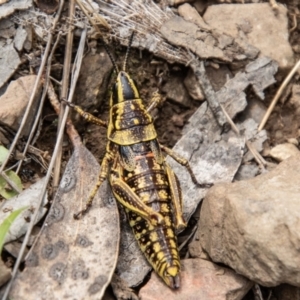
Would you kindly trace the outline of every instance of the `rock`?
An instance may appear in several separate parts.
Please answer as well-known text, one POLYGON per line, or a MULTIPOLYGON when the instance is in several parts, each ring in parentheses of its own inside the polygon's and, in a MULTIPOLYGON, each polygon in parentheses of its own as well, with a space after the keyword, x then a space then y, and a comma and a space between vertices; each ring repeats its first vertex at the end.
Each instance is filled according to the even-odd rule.
POLYGON ((265 57, 261 57, 250 63, 246 67, 244 72, 238 72, 233 78, 229 79, 221 89, 216 93, 216 97, 219 102, 223 104, 225 109, 231 118, 234 118, 236 114, 244 110, 247 105, 246 95, 245 91, 247 87, 251 85, 253 90, 258 97, 263 100, 265 98, 264 93, 264 89, 265 89, 276 82, 274 76, 277 71, 278 66, 276 62, 270 59, 265 57))
POLYGON ((209 190, 203 202, 200 215, 199 236, 201 245, 213 261, 228 265, 238 273, 264 286, 275 286, 285 282, 300 287, 300 258, 299 254, 300 242, 300 214, 299 205, 300 183, 300 154, 286 160, 270 172, 246 181, 216 185, 209 190))
POLYGON ((192 106, 192 103, 188 93, 185 87, 184 86, 182 78, 175 76, 177 77, 171 77, 163 87, 163 92, 167 93, 167 98, 175 102, 176 103, 188 108, 192 106))
MULTIPOLYGON (((229 81, 234 77, 228 66, 224 64, 220 64, 218 68, 215 68, 210 65, 206 66, 206 68, 205 68, 207 76, 210 81, 213 88, 216 92, 220 91, 226 84, 229 81)), ((235 85, 227 86, 226 89, 235 89, 237 94, 239 94, 239 90, 241 86, 241 83, 239 79, 239 84, 234 86, 235 85)), ((246 76, 241 79, 243 80, 247 80, 246 76)), ((250 82, 247 84, 251 84, 250 82)), ((239 76, 238 73, 237 76, 239 76)))
POLYGON ((207 30, 207 24, 203 29, 199 24, 199 22, 193 23, 196 20, 186 21, 185 19, 175 15, 161 25, 160 31, 164 38, 170 43, 176 46, 180 46, 190 50, 194 53, 201 59, 216 59, 227 62, 238 61, 245 61, 245 59, 253 59, 258 55, 259 51, 258 49, 238 38, 236 39, 229 35, 225 34, 221 31, 217 30, 207 30))
MULTIPOLYGON (((1 108, 0 113, 0 119, 2 123, 17 131, 20 125, 25 111, 30 97, 37 77, 36 75, 27 75, 29 76, 24 76, 10 83, 6 91, 0 98, 0 104, 1 108)), ((37 109, 37 101, 39 97, 41 90, 41 83, 39 85, 33 105, 31 109, 25 126, 21 134, 26 136, 30 134, 31 128, 31 124, 33 123, 35 114, 37 109)))
POLYGON ((203 19, 199 14, 196 9, 189 4, 187 3, 184 4, 178 7, 178 11, 179 15, 183 17, 186 21, 189 21, 197 25, 203 29, 211 30, 210 26, 205 23, 203 19))
POLYGON ((296 107, 296 109, 300 107, 300 85, 295 84, 292 86, 291 97, 289 100, 289 102, 295 109, 296 107))
POLYGON ((21 62, 21 61, 17 52, 14 47, 13 43, 7 44, 3 44, 3 46, 0 42, 0 54, 1 52, 0 61, 0 88, 5 84, 8 79, 12 76, 18 67, 21 62))
POLYGON ((203 17, 206 23, 212 27, 222 31, 226 34, 235 37, 239 37, 256 47, 261 51, 261 55, 270 57, 277 61, 281 70, 287 70, 294 66, 294 58, 293 51, 288 40, 289 35, 288 28, 287 8, 283 4, 278 4, 278 13, 275 14, 269 3, 253 3, 249 4, 233 4, 213 5, 208 7, 203 17))
POLYGON ((245 278, 237 274, 233 271, 227 268, 219 266, 211 262, 200 259, 189 259, 185 260, 182 260, 181 283, 181 288, 175 291, 168 288, 158 276, 153 272, 150 280, 140 291, 139 296, 141 300, 162 300, 160 299, 185 300, 197 299, 206 300, 235 300, 242 299, 250 289, 253 283, 245 278))
POLYGON ((249 179, 254 177, 258 174, 259 170, 259 167, 255 164, 256 165, 248 164, 244 164, 246 165, 241 165, 236 174, 234 179, 235 181, 239 181, 249 179))
POLYGON ((108 83, 111 73, 113 67, 108 55, 102 46, 101 48, 96 50, 95 49, 96 53, 89 52, 83 59, 82 65, 78 82, 76 88, 74 98, 75 96, 74 102, 86 109, 93 107, 94 108, 99 106, 107 92, 108 83))
POLYGON ((206 252, 204 252, 199 241, 199 238, 196 238, 196 239, 189 243, 188 246, 189 253, 191 258, 200 258, 204 260, 208 260, 209 261, 210 259, 206 252))
POLYGON ((248 99, 248 104, 245 110, 241 115, 241 118, 244 119, 248 119, 248 118, 252 119, 257 123, 259 124, 261 121, 267 110, 266 106, 259 100, 255 97, 250 98, 252 99, 248 99))
POLYGON ((296 156, 300 153, 298 148, 294 145, 290 143, 283 143, 285 144, 280 144, 271 149, 269 155, 276 160, 280 162, 284 160, 285 160, 291 156, 296 156))
POLYGON ((19 26, 16 31, 16 34, 14 40, 14 44, 17 50, 20 51, 22 50, 25 42, 27 38, 27 31, 21 26, 19 26))
POLYGON ((299 144, 299 141, 295 138, 291 138, 287 139, 287 142, 296 146, 300 145, 299 144))
POLYGON ((0 14, 0 19, 1 19, 8 16, 13 13, 14 13, 15 10, 23 10, 28 8, 32 6, 32 0, 12 0, 7 3, 1 5, 0 14))
POLYGON ((200 86, 198 83, 196 78, 192 70, 190 68, 185 79, 184 80, 184 85, 186 88, 190 96, 191 97, 195 100, 202 101, 204 100, 205 96, 204 96, 200 86))
POLYGON ((4 38, 5 39, 9 39, 15 35, 16 33, 15 24, 9 19, 4 19, 0 20, 0 37, 4 38))
MULTIPOLYGON (((261 152, 263 150, 263 146, 264 142, 268 139, 266 130, 257 131, 258 125, 253 119, 247 119, 242 123, 238 123, 236 124, 239 130, 243 136, 244 137, 251 142, 252 147, 256 149, 257 152, 261 152)), ((243 162, 247 162, 253 159, 254 158, 252 152, 247 149, 245 154, 243 158, 243 162)))

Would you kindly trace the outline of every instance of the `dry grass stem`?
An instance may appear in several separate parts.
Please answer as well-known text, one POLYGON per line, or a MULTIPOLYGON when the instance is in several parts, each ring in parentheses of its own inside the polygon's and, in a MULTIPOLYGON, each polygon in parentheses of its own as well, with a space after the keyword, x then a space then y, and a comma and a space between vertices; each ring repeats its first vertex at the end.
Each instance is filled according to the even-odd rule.
MULTIPOLYGON (((248 149, 252 154, 257 163, 262 171, 265 171, 265 167, 267 164, 267 163, 264 159, 257 151, 253 146, 250 141, 245 139, 245 143, 248 149)), ((220 106, 230 125, 234 132, 239 136, 241 136, 239 129, 237 127, 226 111, 222 104, 220 104, 220 106)))
MULTIPOLYGON (((67 97, 69 85, 70 71, 73 43, 74 31, 70 25, 67 35, 65 50, 64 62, 63 71, 63 76, 62 80, 61 93, 60 97, 65 99, 67 97)), ((53 186, 56 187, 58 186, 60 178, 61 163, 62 155, 62 144, 60 144, 56 159, 53 174, 54 172, 53 181, 53 186)), ((75 10, 75 0, 71 0, 69 3, 69 19, 71 24, 73 23, 73 19, 75 10)), ((57 133, 59 132, 62 120, 64 113, 64 107, 62 107, 59 114, 58 123, 57 133)))
POLYGON ((35 97, 37 90, 39 84, 43 74, 45 65, 51 48, 51 45, 53 37, 53 33, 55 29, 58 22, 64 1, 61 2, 58 12, 53 22, 52 28, 49 32, 47 44, 45 50, 37 76, 31 95, 19 128, 9 149, 8 155, 7 156, 0 167, 0 175, 4 176, 3 175, 3 171, 7 164, 14 150, 21 135, 21 133, 25 125, 35 97))
MULTIPOLYGON (((18 131, 10 148, 10 152, 7 159, 3 164, 0 170, 0 175, 3 170, 3 166, 6 164, 11 153, 15 147, 18 140, 21 132, 25 124, 30 109, 40 80, 49 54, 52 41, 53 37, 53 33, 60 18, 60 17, 64 3, 64 0, 60 1, 60 5, 53 23, 52 28, 49 33, 47 45, 45 51, 38 74, 33 90, 31 95, 30 100, 18 131)), ((28 226, 28 229, 25 236, 20 250, 12 272, 12 276, 7 286, 4 294, 2 300, 6 300, 8 296, 14 280, 16 276, 21 262, 24 254, 25 249, 27 245, 34 225, 41 205, 45 196, 47 184, 50 178, 53 165, 54 161, 53 156, 46 176, 46 181, 39 198, 38 204, 35 210, 28 226)), ((62 138, 63 131, 62 129, 60 136, 62 138)))
POLYGON ((17 174, 20 170, 23 162, 26 155, 28 149, 34 137, 34 134, 39 123, 40 118, 44 104, 47 92, 47 85, 49 81, 51 66, 52 57, 53 57, 55 51, 60 39, 61 35, 60 31, 57 36, 56 40, 53 46, 50 54, 48 58, 47 70, 46 75, 44 80, 46 81, 46 87, 44 87, 39 106, 34 122, 32 126, 30 134, 26 142, 26 144, 22 153, 23 157, 25 157, 20 160, 19 159, 18 166, 16 172, 17 174))
POLYGON ((280 97, 290 81, 299 68, 300 66, 300 60, 299 60, 287 76, 276 93, 276 94, 273 99, 261 122, 258 128, 258 132, 259 131, 263 129, 271 114, 280 97))

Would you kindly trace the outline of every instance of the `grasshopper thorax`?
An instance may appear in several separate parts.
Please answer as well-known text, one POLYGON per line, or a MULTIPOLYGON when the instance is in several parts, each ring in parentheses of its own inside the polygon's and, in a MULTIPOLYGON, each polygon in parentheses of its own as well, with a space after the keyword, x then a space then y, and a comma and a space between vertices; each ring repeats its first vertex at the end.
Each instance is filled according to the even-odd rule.
POLYGON ((138 99, 140 98, 138 90, 134 81, 129 75, 129 74, 124 71, 120 71, 117 78, 116 82, 113 87, 112 96, 112 101, 111 106, 129 100, 133 100, 138 99))

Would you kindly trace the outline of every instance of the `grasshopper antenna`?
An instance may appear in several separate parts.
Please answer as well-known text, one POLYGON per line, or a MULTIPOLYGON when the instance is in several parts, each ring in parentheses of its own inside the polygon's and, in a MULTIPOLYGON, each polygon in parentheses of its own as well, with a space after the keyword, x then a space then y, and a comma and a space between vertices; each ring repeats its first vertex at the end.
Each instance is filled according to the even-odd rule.
POLYGON ((125 57, 123 68, 124 73, 126 71, 126 67, 128 58, 130 51, 134 35, 135 32, 133 30, 132 33, 130 37, 128 45, 127 50, 125 57))
POLYGON ((114 69, 118 75, 119 71, 119 70, 117 66, 116 62, 111 53, 109 49, 107 44, 103 41, 102 42, 102 46, 103 44, 104 48, 108 55, 113 65, 114 69))

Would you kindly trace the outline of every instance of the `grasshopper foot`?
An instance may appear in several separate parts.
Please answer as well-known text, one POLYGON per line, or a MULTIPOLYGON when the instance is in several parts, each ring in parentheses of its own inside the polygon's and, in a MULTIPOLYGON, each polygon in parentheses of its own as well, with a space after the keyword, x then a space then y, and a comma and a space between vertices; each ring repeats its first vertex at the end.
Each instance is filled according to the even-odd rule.
POLYGON ((213 186, 215 184, 211 183, 201 183, 197 182, 195 183, 197 187, 202 188, 209 188, 213 186))
POLYGON ((85 207, 86 208, 82 210, 77 213, 74 214, 73 217, 76 221, 77 220, 81 219, 83 215, 87 213, 91 206, 92 205, 88 205, 85 207))

